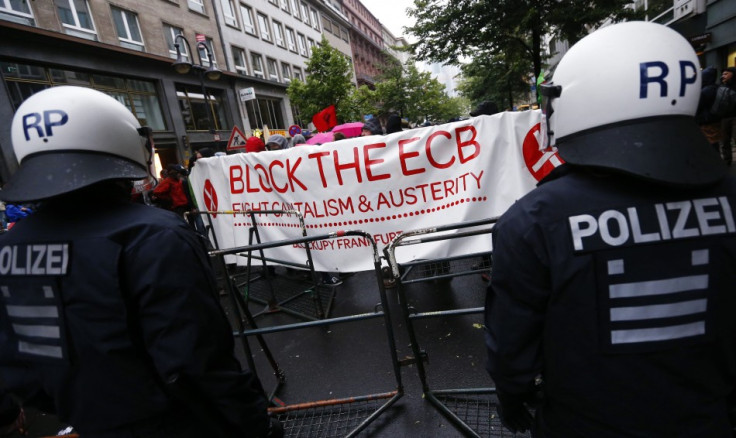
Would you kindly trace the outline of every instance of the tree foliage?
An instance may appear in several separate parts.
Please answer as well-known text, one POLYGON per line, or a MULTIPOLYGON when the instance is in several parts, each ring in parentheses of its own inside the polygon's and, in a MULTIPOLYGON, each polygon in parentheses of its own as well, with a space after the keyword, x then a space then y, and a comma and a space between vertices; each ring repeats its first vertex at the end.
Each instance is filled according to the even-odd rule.
POLYGON ((303 121, 310 121, 315 114, 330 105, 335 105, 339 123, 362 120, 364 115, 386 116, 391 113, 396 113, 413 122, 418 123, 428 120, 444 120, 467 113, 467 102, 462 99, 452 99, 446 95, 444 86, 427 72, 420 72, 413 63, 406 67, 397 62, 390 62, 382 67, 383 74, 379 76, 374 91, 364 85, 356 89, 352 82, 352 67, 343 54, 335 49, 323 38, 318 47, 313 48, 306 70, 307 74, 306 81, 293 80, 286 91, 292 103, 298 109, 303 121))
POLYGON ((436 79, 428 72, 420 71, 413 62, 405 66, 400 64, 384 66, 383 74, 379 76, 375 89, 376 114, 383 116, 394 112, 413 123, 420 123, 426 120, 443 121, 467 113, 467 105, 464 100, 451 98, 447 95, 445 86, 436 79))
POLYGON ((353 89, 341 107, 342 121, 359 121, 363 120, 363 116, 367 114, 374 114, 376 110, 376 103, 375 91, 370 89, 365 85, 353 89))
POLYGON ((521 101, 528 97, 530 89, 530 85, 526 79, 529 73, 528 64, 508 59, 508 56, 475 57, 470 63, 461 66, 461 78, 457 87, 458 92, 469 100, 473 107, 483 101, 491 101, 495 103, 501 108, 512 108, 515 102, 521 101))
POLYGON ((298 108, 305 121, 311 120, 314 114, 331 105, 335 105, 339 122, 350 120, 349 116, 353 106, 351 95, 355 87, 352 82, 352 66, 346 57, 336 49, 331 46, 324 36, 318 46, 312 48, 311 57, 307 63, 305 83, 294 78, 286 91, 292 104, 298 108))
POLYGON ((415 19, 415 24, 407 29, 418 41, 410 46, 417 59, 432 62, 461 65, 464 79, 458 90, 473 103, 491 99, 501 107, 510 106, 528 93, 532 78, 538 77, 544 68, 544 40, 551 37, 574 43, 588 33, 590 29, 609 20, 615 22, 643 17, 643 12, 629 8, 630 0, 414 0, 414 7, 409 9, 409 15, 415 19))
POLYGON ((536 78, 542 70, 543 53, 542 49, 543 37, 549 35, 574 43, 587 33, 591 26, 595 26, 609 19, 615 21, 640 17, 641 12, 626 8, 631 0, 414 0, 414 7, 409 9, 409 14, 417 21, 407 30, 418 39, 411 47, 417 59, 440 63, 459 64, 462 59, 472 59, 478 56, 491 56, 512 53, 528 61, 533 66, 531 72, 536 78))

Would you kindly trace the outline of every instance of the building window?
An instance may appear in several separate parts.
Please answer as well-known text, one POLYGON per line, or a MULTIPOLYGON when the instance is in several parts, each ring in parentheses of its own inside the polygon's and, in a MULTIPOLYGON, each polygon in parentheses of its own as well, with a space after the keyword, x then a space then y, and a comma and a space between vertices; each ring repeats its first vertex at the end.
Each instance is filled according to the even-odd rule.
POLYGON ((303 56, 308 56, 307 48, 306 43, 305 36, 301 34, 297 34, 297 40, 299 51, 299 53, 303 56))
POLYGON ((33 65, 4 62, 0 62, 0 69, 10 94, 10 99, 16 109, 26 99, 36 92, 53 86, 64 85, 72 85, 93 88, 106 93, 125 105, 136 117, 141 125, 148 126, 157 131, 163 131, 167 129, 155 87, 153 82, 131 79, 119 76, 99 75, 81 71, 42 67, 33 65))
POLYGON ((200 60, 203 66, 212 66, 217 67, 217 60, 216 60, 213 48, 213 40, 210 38, 200 34, 197 34, 197 41, 200 42, 199 40, 204 38, 204 41, 200 41, 206 45, 209 50, 209 52, 203 48, 198 44, 197 47, 200 60), (211 60, 207 53, 211 54, 212 57, 211 60))
POLYGON ((251 125, 251 129, 262 129, 265 125, 272 129, 286 128, 285 127, 281 109, 281 100, 257 98, 252 105, 246 105, 249 120, 251 125))
POLYGON ((269 24, 268 19, 264 14, 258 13, 258 22, 261 38, 266 41, 271 41, 271 33, 269 24))
POLYGON ((315 9, 311 8, 310 10, 311 14, 312 25, 315 30, 320 31, 319 19, 319 15, 315 9))
POLYGON ((292 12, 295 17, 299 19, 301 19, 300 11, 299 7, 298 0, 291 0, 292 12))
POLYGON ((240 8, 241 12, 244 31, 249 34, 256 35, 256 32, 252 8, 241 3, 240 8))
MULTIPOLYGON (((177 35, 183 35, 183 29, 165 24, 164 25, 164 36, 169 50, 169 54, 171 58, 176 59, 177 55, 175 44, 177 35)), ((189 58, 186 44, 180 43, 179 46, 182 55, 187 59, 189 58)))
POLYGON ((302 72, 300 68, 295 66, 293 70, 294 72, 294 79, 299 79, 297 80, 303 81, 303 79, 302 72))
POLYGON ((232 51, 235 68, 237 72, 243 75, 247 75, 248 73, 246 57, 245 51, 243 49, 232 46, 232 51))
POLYGON ((295 35, 293 30, 287 27, 286 27, 285 31, 286 33, 288 49, 292 51, 293 52, 297 53, 297 49, 295 35))
POLYGON ((189 9, 203 14, 205 13, 204 1, 202 0, 188 0, 188 5, 189 9))
POLYGON ((204 131, 225 129, 227 123, 224 112, 224 106, 222 102, 221 91, 205 90, 207 94, 202 94, 202 88, 198 86, 177 85, 176 90, 180 109, 187 131, 204 131))
POLYGON ((0 0, 0 19, 33 26, 35 24, 33 15, 27 0, 0 0))
POLYGON ((282 10, 288 13, 292 12, 291 11, 289 0, 280 0, 280 5, 282 10))
POLYGON ((269 78, 270 79, 275 81, 279 81, 277 62, 273 59, 271 58, 267 58, 267 67, 269 78))
POLYGON ((307 49, 308 53, 308 56, 311 56, 312 52, 312 51, 316 45, 315 41, 310 38, 308 38, 308 45, 307 49))
POLYGON ((276 44, 281 47, 285 47, 284 33, 283 29, 282 24, 276 21, 273 21, 273 23, 274 39, 276 44))
POLYGON ((308 25, 310 25, 310 21, 308 8, 306 4, 307 3, 302 2, 300 3, 301 7, 301 17, 304 22, 308 25))
POLYGON ((234 5, 233 0, 221 0, 221 4, 223 13, 224 20, 227 25, 234 27, 239 28, 238 22, 234 5))
POLYGON ((283 63, 281 64, 282 70, 282 74, 283 82, 287 83, 291 82, 291 67, 289 64, 283 63))
POLYGON ((66 34, 88 39, 96 40, 96 33, 88 5, 86 0, 54 0, 66 34))
POLYGON ((111 7, 113 20, 121 46, 135 50, 142 51, 144 50, 144 45, 137 16, 135 13, 115 7, 111 7))
POLYGON ((327 16, 326 18, 323 14, 322 19, 322 21, 323 29, 329 33, 333 33, 332 26, 332 22, 327 16))
POLYGON ((346 42, 349 42, 349 36, 348 32, 346 28, 341 26, 340 29, 340 35, 342 39, 346 42))
POLYGON ((263 79, 265 78, 262 56, 259 54, 251 52, 251 64, 253 71, 253 76, 263 79))

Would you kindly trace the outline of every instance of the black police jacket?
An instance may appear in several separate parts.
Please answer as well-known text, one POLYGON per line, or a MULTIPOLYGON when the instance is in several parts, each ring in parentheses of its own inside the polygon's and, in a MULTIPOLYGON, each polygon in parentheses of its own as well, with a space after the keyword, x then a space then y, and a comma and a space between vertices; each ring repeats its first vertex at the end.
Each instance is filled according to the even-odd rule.
POLYGON ((487 343, 489 355, 488 370, 499 391, 522 397, 535 390, 534 377, 542 375, 545 401, 539 411, 546 437, 700 437, 704 438, 731 437, 726 400, 736 382, 736 272, 736 179, 729 177, 714 186, 698 189, 674 189, 619 175, 595 176, 583 170, 576 170, 539 186, 512 206, 499 220, 493 232, 493 273, 486 306, 487 343))
POLYGON ((45 206, 0 237, 0 295, 1 341, 0 377, 11 389, 24 383, 17 380, 19 366, 28 368, 55 402, 57 414, 83 434, 122 427, 151 418, 190 409, 194 420, 204 407, 215 412, 219 424, 237 436, 264 436, 268 427, 267 402, 258 379, 249 371, 243 371, 235 358, 232 331, 218 302, 213 274, 202 242, 176 214, 140 204, 113 202, 94 203, 81 201, 80 205, 68 202, 45 206))

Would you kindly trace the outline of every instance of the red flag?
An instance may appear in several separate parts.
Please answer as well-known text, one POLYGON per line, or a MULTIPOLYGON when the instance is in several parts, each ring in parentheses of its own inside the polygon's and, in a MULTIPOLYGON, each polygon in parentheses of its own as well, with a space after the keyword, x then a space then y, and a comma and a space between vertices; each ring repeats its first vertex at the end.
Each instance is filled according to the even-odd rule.
POLYGON ((206 36, 203 34, 197 33, 195 36, 196 41, 199 42, 206 42, 206 36))
POLYGON ((337 125, 336 113, 334 105, 330 105, 313 116, 312 123, 316 126, 317 131, 322 132, 328 131, 332 128, 337 125))

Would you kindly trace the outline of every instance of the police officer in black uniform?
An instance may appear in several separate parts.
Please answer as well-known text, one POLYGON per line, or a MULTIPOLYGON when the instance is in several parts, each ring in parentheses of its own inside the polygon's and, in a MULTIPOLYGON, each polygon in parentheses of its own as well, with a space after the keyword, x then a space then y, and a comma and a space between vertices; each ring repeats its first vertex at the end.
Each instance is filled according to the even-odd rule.
POLYGON ((234 356, 232 331, 218 302, 213 275, 203 243, 180 218, 168 211, 129 202, 132 181, 149 177, 152 152, 148 130, 119 101, 92 89, 62 86, 35 93, 18 108, 12 123, 11 136, 20 167, 0 193, 0 198, 8 202, 41 201, 40 209, 0 238, 0 342, 0 382, 17 394, 31 393, 39 384, 53 400, 59 418, 72 424, 83 438, 132 437, 259 437, 280 435, 271 429, 264 392, 255 374, 242 368, 234 356))
POLYGON ((498 222, 493 233, 493 272, 486 305, 488 370, 498 390, 499 414, 506 427, 514 431, 532 429, 534 436, 573 438, 672 437, 731 438, 727 401, 736 381, 736 182, 704 139, 694 119, 700 91, 699 62, 690 44, 672 29, 654 23, 630 22, 604 27, 575 44, 559 63, 552 82, 541 87, 547 134, 567 164, 553 172, 541 185, 513 205, 498 222), (528 408, 536 407, 534 420, 528 408))

